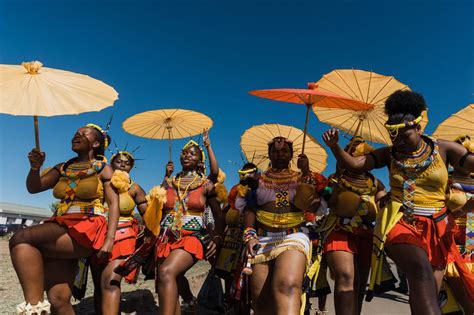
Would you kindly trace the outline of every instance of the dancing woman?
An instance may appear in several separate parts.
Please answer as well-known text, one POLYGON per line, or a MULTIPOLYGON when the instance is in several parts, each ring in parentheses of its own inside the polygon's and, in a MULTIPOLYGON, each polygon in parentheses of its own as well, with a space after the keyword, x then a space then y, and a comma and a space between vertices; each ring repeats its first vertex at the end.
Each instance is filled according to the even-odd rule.
MULTIPOLYGON (((449 175, 450 181, 450 197, 447 206, 451 211, 448 228, 452 228, 453 236, 454 241, 470 270, 473 271, 472 256, 474 253, 474 176, 469 172, 455 168, 449 175)), ((448 259, 448 263, 445 274, 445 278, 449 286, 453 292, 456 300, 462 308, 465 314, 470 314, 474 313, 474 300, 469 299, 464 288, 463 283, 459 277, 459 273, 451 256, 448 259)), ((469 152, 474 153, 474 143, 468 135, 464 135, 458 137, 455 141, 465 147, 469 152)))
MULTIPOLYGON (((125 259, 135 251, 138 234, 138 223, 133 214, 135 206, 142 216, 147 208, 147 202, 144 190, 129 177, 130 172, 134 166, 135 160, 131 152, 124 151, 120 151, 111 157, 110 162, 114 172, 111 183, 116 188, 119 193, 119 207, 120 215, 111 256, 105 262, 94 259, 91 265, 91 269, 94 282, 94 304, 96 314, 117 314, 119 310, 121 292, 120 285, 122 277, 112 271, 125 259)), ((135 277, 138 270, 136 269, 125 278, 127 282, 131 283, 135 281, 135 277)))
POLYGON ((175 176, 168 179, 164 184, 166 191, 166 201, 163 206, 163 218, 161 226, 161 233, 158 239, 156 248, 157 270, 156 285, 159 297, 160 313, 164 315, 170 314, 180 314, 180 307, 178 299, 178 289, 177 280, 199 260, 213 258, 216 252, 216 247, 222 239, 223 226, 223 219, 219 203, 214 201, 215 195, 213 182, 207 178, 200 171, 205 160, 205 156, 203 151, 196 142, 191 141, 183 147, 180 159, 182 170, 175 176), (216 227, 210 236, 203 223, 203 215, 206 205, 209 205, 216 220, 216 227))
MULTIPOLYGON (((336 314, 360 314, 370 268, 372 248, 373 228, 377 210, 377 203, 386 193, 383 184, 369 172, 361 172, 342 170, 331 177, 333 192, 329 202, 330 214, 323 220, 321 228, 325 233, 323 244, 323 257, 335 279, 334 301, 336 314)), ((374 150, 361 137, 354 137, 345 149, 351 156, 356 157, 367 154, 374 150)))
MULTIPOLYGON (((446 225, 444 219, 446 215, 446 194, 448 183, 448 173, 447 164, 470 172, 474 171, 474 156, 462 146, 454 142, 435 140, 423 135, 420 125, 421 115, 426 108, 425 101, 420 94, 410 91, 397 91, 386 100, 385 111, 388 116, 386 127, 390 134, 393 146, 378 149, 365 156, 353 157, 342 149, 338 144, 338 130, 332 129, 323 134, 323 139, 330 148, 337 160, 345 170, 359 172, 366 172, 376 168, 389 167, 391 199, 379 213, 375 230, 374 247, 378 250, 372 258, 374 271, 383 257, 384 246, 387 253, 407 276, 410 289, 410 306, 413 314, 440 314, 437 297, 446 264, 447 250, 444 237, 446 225)), ((467 290, 471 285, 469 280, 464 283, 467 290)), ((371 277, 371 288, 377 276, 371 277)))
POLYGON ((74 158, 58 165, 40 176, 40 169, 45 159, 45 154, 34 149, 29 153, 30 171, 27 177, 26 187, 30 193, 38 193, 53 188, 53 195, 60 200, 54 216, 40 225, 33 226, 17 232, 10 241, 10 252, 13 265, 23 290, 25 301, 16 308, 19 314, 46 311, 49 303, 44 300, 44 290, 46 290, 52 312, 60 314, 75 314, 70 301, 72 284, 75 275, 78 258, 90 256, 95 253, 99 258, 107 259, 112 251, 119 214, 117 193, 110 183, 113 173, 112 168, 102 160, 105 149, 110 141, 110 137, 97 125, 90 124, 77 130, 72 140, 72 150, 78 155, 74 158), (104 198, 107 198, 109 206, 108 221, 103 207, 104 198))
POLYGON ((236 203, 244 203, 245 207, 244 225, 245 229, 243 239, 249 253, 252 257, 248 259, 253 265, 253 271, 250 281, 250 289, 253 307, 255 314, 299 314, 301 306, 301 298, 303 278, 311 257, 311 245, 307 233, 305 214, 313 216, 321 203, 314 187, 314 179, 310 171, 308 158, 304 155, 300 155, 298 163, 301 173, 290 169, 290 164, 293 154, 292 141, 282 137, 276 137, 268 144, 268 152, 271 163, 271 167, 263 173, 258 182, 258 188, 252 190, 244 197, 238 197, 236 203))

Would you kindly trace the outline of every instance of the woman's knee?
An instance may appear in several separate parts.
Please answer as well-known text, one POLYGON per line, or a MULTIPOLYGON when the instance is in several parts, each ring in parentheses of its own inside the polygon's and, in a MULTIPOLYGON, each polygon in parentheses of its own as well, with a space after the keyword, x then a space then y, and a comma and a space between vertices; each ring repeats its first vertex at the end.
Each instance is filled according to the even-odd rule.
POLYGON ((283 277, 285 278, 278 279, 274 279, 272 291, 277 294, 280 294, 288 296, 298 295, 301 293, 302 287, 302 283, 295 277, 283 277))
POLYGON ((71 297, 71 294, 69 289, 61 288, 52 288, 47 292, 47 296, 53 310, 59 310, 63 308, 64 307, 69 306, 71 297))
POLYGON ((335 291, 340 292, 344 292, 353 291, 354 289, 355 276, 353 272, 347 271, 340 271, 334 274, 335 282, 335 291))
POLYGON ((20 230, 16 232, 15 232, 11 238, 9 242, 9 247, 11 252, 13 248, 20 244, 30 244, 32 243, 30 239, 26 230, 20 230))
POLYGON ((158 277, 159 283, 164 283, 169 281, 176 280, 177 275, 174 272, 173 268, 170 266, 166 264, 162 264, 158 269, 158 277))
POLYGON ((101 288, 104 293, 109 293, 113 292, 120 291, 121 287, 121 279, 116 277, 112 277, 114 276, 110 277, 107 277, 102 279, 101 284, 101 288))

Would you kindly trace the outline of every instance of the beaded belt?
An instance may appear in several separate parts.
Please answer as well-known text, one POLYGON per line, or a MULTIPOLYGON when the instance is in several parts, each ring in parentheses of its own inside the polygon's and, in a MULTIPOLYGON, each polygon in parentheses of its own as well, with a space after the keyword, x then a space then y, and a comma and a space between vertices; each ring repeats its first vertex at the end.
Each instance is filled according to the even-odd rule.
POLYGON ((261 228, 258 229, 257 234, 258 236, 267 237, 280 237, 300 232, 307 234, 309 233, 309 229, 305 227, 298 227, 296 228, 292 228, 281 231, 277 231, 275 232, 271 231, 267 231, 261 228))
POLYGON ((96 205, 73 205, 68 208, 66 214, 78 214, 76 213, 91 215, 98 215, 105 216, 104 209, 103 207, 96 205))

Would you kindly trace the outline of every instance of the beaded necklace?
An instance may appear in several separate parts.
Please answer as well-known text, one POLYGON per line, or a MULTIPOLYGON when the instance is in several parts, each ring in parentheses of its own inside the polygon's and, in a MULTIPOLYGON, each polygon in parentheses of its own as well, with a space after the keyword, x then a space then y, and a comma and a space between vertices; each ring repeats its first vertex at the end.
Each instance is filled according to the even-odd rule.
POLYGON ((90 161, 73 163, 78 158, 73 158, 68 161, 62 165, 60 171, 61 177, 65 178, 68 185, 65 190, 65 196, 60 202, 58 206, 58 211, 57 215, 61 215, 65 213, 75 198, 77 188, 81 179, 85 178, 98 173, 105 167, 106 163, 103 161, 96 160, 90 161))
POLYGON ((397 154, 392 150, 393 163, 396 169, 400 172, 403 177, 403 199, 402 203, 404 207, 404 217, 407 222, 411 223, 415 222, 414 211, 415 206, 414 202, 414 198, 416 187, 416 180, 418 176, 432 165, 438 153, 438 146, 436 140, 423 136, 421 145, 419 149, 411 154, 397 153, 397 154), (429 140, 430 145, 427 144, 429 140))
POLYGON ((262 179, 265 187, 269 189, 274 190, 275 196, 275 208, 284 208, 290 206, 290 196, 289 189, 292 184, 296 184, 298 181, 298 173, 294 172, 290 169, 286 169, 280 172, 278 172, 272 169, 268 169, 262 176, 262 179))
POLYGON ((183 186, 181 183, 181 179, 183 178, 183 174, 178 175, 178 180, 175 176, 172 180, 173 185, 177 193, 177 198, 174 205, 174 209, 173 222, 171 225, 171 230, 177 239, 181 239, 182 220, 183 216, 187 213, 187 206, 189 193, 189 190, 193 190, 201 186, 204 181, 200 175, 196 172, 192 172, 191 175, 194 175, 192 179, 186 178, 183 180, 188 183, 183 186), (184 188, 184 191, 181 190, 184 188))

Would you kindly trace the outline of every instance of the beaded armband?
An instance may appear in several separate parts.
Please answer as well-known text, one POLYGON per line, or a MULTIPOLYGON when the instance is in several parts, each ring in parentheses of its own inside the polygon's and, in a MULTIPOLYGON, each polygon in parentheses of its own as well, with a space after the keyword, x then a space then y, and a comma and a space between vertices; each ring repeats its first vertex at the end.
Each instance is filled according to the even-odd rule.
POLYGON ((310 175, 306 176, 303 176, 302 179, 302 183, 314 185, 316 184, 316 180, 315 179, 310 172, 310 175))
POLYGON ((249 227, 244 230, 243 237, 243 243, 246 243, 252 239, 258 239, 257 233, 256 229, 249 227))

